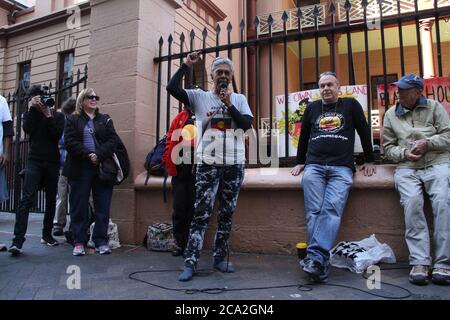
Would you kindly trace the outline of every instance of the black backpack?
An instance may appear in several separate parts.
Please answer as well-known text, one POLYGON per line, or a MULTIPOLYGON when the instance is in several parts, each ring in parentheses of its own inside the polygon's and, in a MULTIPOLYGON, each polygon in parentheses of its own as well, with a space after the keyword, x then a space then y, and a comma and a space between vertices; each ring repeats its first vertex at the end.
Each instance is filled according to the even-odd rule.
POLYGON ((166 143, 166 137, 165 135, 147 155, 145 160, 144 167, 147 172, 146 180, 145 181, 145 185, 147 185, 150 175, 157 176, 164 176, 164 181, 163 190, 164 202, 167 202, 166 190, 167 172, 162 161, 165 149, 166 143))

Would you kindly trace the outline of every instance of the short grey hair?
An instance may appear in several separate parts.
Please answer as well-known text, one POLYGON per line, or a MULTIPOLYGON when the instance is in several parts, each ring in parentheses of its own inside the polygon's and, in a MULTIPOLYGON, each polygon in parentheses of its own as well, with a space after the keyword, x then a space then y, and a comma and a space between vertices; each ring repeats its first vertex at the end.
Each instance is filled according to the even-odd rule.
POLYGON ((229 66, 232 73, 233 75, 234 73, 234 65, 232 61, 230 59, 222 57, 216 57, 213 62, 211 66, 211 73, 212 77, 214 77, 216 73, 216 71, 219 65, 225 64, 229 66))
POLYGON ((321 79, 326 76, 333 76, 336 80, 339 85, 339 80, 336 73, 332 71, 326 71, 322 73, 319 76, 319 83, 321 79))

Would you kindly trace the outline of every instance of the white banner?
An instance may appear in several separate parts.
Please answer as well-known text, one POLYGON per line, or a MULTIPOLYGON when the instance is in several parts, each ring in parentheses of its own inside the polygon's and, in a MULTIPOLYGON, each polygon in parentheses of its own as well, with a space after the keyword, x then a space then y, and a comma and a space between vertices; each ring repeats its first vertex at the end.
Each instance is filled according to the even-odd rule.
MULTIPOLYGON (((319 89, 313 89, 289 94, 288 106, 289 110, 288 114, 289 128, 289 156, 296 156, 297 152, 298 142, 300 135, 302 118, 306 107, 308 103, 321 99, 319 89)), ((286 157, 285 143, 286 139, 285 130, 285 96, 283 95, 275 96, 276 100, 276 119, 279 136, 278 137, 278 157, 286 157)), ((357 85, 353 86, 341 86, 339 97, 349 97, 354 98, 360 103, 367 118, 368 114, 367 109, 367 85, 357 85)), ((359 153, 363 152, 359 136, 356 133, 355 140, 355 145, 354 152, 359 153)))

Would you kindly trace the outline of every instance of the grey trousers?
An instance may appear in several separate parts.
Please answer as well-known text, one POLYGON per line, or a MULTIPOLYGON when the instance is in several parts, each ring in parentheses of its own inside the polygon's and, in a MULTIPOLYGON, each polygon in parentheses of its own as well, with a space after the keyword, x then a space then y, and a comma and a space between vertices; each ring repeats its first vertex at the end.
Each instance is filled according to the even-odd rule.
POLYGON ((444 164, 434 165, 421 170, 409 169, 396 169, 394 177, 395 185, 400 195, 402 205, 404 209, 405 221, 405 237, 410 254, 409 261, 411 265, 421 265, 432 266, 438 268, 450 269, 450 171, 449 164, 445 163, 444 164), (435 250, 435 259, 433 265, 430 250, 430 238, 427 224, 423 210, 424 203, 423 190, 428 194, 432 205, 434 230, 433 239, 435 250))

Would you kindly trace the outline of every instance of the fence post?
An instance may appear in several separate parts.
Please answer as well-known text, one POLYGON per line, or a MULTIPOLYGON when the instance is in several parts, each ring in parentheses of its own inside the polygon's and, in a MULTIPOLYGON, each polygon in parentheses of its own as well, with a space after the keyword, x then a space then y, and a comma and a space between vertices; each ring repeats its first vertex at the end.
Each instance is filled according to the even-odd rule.
POLYGON ((21 142, 22 115, 26 107, 25 104, 26 103, 25 94, 26 94, 23 81, 19 85, 16 98, 17 102, 16 108, 16 122, 15 147, 15 161, 14 184, 14 198, 13 207, 11 211, 16 212, 18 208, 21 194, 21 179, 19 175, 22 168, 21 154, 20 150, 21 142))

